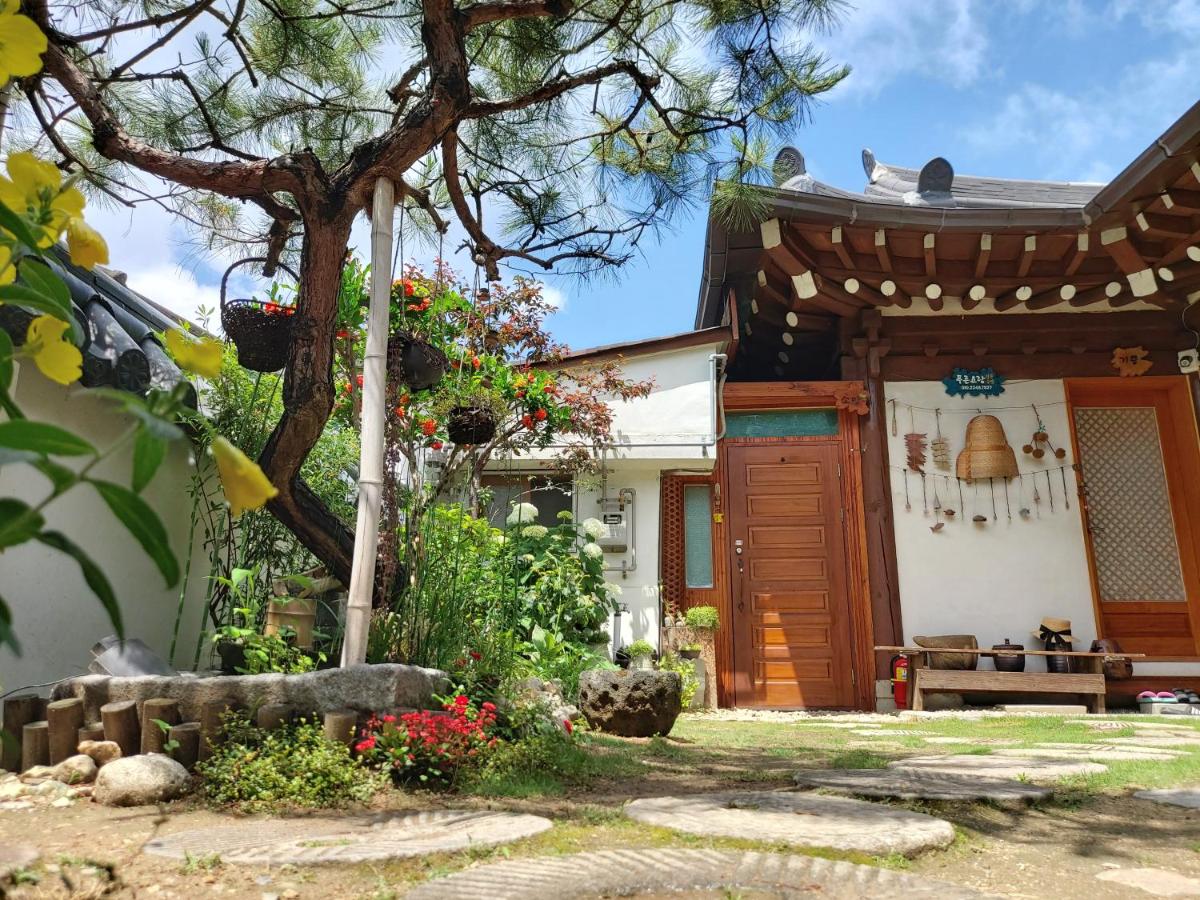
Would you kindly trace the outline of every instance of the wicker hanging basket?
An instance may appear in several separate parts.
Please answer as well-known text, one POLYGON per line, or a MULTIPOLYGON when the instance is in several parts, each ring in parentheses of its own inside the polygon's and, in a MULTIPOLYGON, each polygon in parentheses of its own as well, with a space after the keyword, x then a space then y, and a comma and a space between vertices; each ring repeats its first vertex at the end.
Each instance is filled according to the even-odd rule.
POLYGON ((402 381, 413 391, 429 389, 440 383, 449 366, 449 360, 441 350, 407 332, 401 331, 389 336, 387 346, 387 363, 389 374, 402 381))
POLYGON ((1015 453, 1008 443, 1001 422, 994 416, 982 414, 971 419, 967 426, 964 450, 959 453, 956 463, 956 474, 958 478, 969 480, 992 478, 1012 478, 1018 475, 1015 453))
POLYGON ((457 406, 450 410, 448 420, 448 436, 452 442, 459 445, 470 446, 486 444, 496 435, 496 421, 492 410, 475 406, 457 406))
MULTIPOLYGON (((241 298, 228 299, 228 279, 235 268, 243 265, 268 262, 265 258, 247 258, 233 263, 225 272, 221 282, 220 307, 222 329, 238 349, 238 363, 249 370, 267 373, 278 371, 285 366, 293 332, 295 308, 258 300, 241 298)), ((293 269, 280 265, 283 269, 299 283, 299 277, 293 269)))

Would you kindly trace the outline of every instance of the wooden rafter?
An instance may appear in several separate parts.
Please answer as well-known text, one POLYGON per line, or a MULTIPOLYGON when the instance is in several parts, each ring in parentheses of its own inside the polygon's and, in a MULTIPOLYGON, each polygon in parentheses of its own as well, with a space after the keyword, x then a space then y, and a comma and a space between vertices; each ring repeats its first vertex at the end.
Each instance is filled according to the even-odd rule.
POLYGON ((893 301, 892 296, 885 296, 879 289, 867 284, 860 279, 852 276, 844 280, 843 287, 846 293, 858 299, 863 300, 873 306, 891 306, 893 301))
POLYGON ((1026 302, 1032 298, 1033 294, 1032 288, 1028 285, 1023 284, 1016 287, 997 296, 995 303, 995 309, 998 311, 1006 311, 1026 302))
POLYGON ((1017 274, 1018 278, 1025 278, 1028 274, 1035 256, 1037 247, 1037 236, 1032 234, 1026 236, 1024 239, 1023 251, 1018 265, 1017 274))
POLYGON ((963 309, 968 311, 973 309, 979 305, 987 296, 987 289, 985 285, 976 283, 970 286, 961 296, 961 305, 963 309))
POLYGON ((1185 237, 1193 231, 1191 217, 1164 214, 1150 211, 1142 211, 1135 215, 1135 222, 1142 233, 1165 235, 1170 238, 1176 238, 1185 237))
POLYGON ((1115 280, 1079 291, 1068 302, 1073 307, 1084 307, 1100 302, 1109 301, 1126 291, 1126 285, 1121 281, 1115 280))
POLYGON ((845 245, 842 226, 838 225, 833 228, 831 232, 831 241, 834 252, 842 263, 847 268, 857 268, 856 263, 845 245))
POLYGON ((881 271, 885 273, 890 272, 892 267, 887 241, 886 229, 880 228, 875 230, 874 235, 874 246, 876 255, 881 271))
POLYGON ((1078 294, 1075 285, 1067 283, 1056 289, 1046 290, 1031 297, 1026 303, 1027 309, 1034 310, 1050 308, 1061 303, 1070 301, 1078 294))
POLYGON ((978 252, 976 256, 974 270, 974 278, 981 281, 986 275, 992 247, 992 235, 988 233, 984 233, 980 235, 978 252))
POLYGON ((1083 262, 1088 256, 1090 244, 1090 238, 1088 232, 1080 232, 1077 237, 1075 249, 1065 267, 1064 272, 1067 277, 1072 277, 1079 269, 1083 262))
POLYGON ((935 278, 937 274, 936 235, 932 233, 925 233, 922 240, 924 265, 926 277, 935 278))
POLYGON ((1130 240, 1127 228, 1122 226, 1101 231, 1101 244, 1125 275, 1133 299, 1148 297, 1157 291, 1157 285, 1153 271, 1139 251, 1130 240))

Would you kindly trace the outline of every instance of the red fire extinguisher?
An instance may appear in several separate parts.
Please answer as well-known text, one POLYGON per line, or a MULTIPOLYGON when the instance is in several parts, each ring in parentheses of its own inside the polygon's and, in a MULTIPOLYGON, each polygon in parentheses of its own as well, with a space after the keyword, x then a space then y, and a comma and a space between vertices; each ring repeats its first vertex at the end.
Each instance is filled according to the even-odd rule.
POLYGON ((891 663, 892 675, 891 682, 894 701, 898 709, 908 709, 907 691, 909 662, 907 656, 897 655, 892 658, 891 663))

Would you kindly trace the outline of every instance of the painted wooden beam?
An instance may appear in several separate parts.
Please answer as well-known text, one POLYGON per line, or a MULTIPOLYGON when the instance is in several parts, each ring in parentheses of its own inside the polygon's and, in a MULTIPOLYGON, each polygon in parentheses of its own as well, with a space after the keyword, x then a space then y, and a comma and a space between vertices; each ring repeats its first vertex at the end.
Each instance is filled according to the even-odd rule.
POLYGON ((1024 240, 1023 251, 1018 265, 1017 274, 1018 278, 1025 278, 1028 274, 1035 256, 1037 247, 1037 235, 1027 235, 1024 240))
POLYGON ((961 305, 964 310, 971 310, 978 306, 986 297, 988 293, 985 285, 976 283, 970 286, 961 299, 961 305))
POLYGON ((842 226, 838 225, 833 228, 831 232, 831 240, 834 251, 840 261, 848 268, 855 268, 856 264, 845 245, 842 226))
POLYGON ((1166 209, 1172 209, 1178 212, 1185 211, 1200 211, 1200 190, 1195 190, 1176 188, 1172 188, 1167 192, 1160 194, 1160 200, 1166 209))
POLYGON ((1027 308, 1033 310, 1050 308, 1061 303, 1067 302, 1076 296, 1077 290, 1074 284, 1068 283, 1056 289, 1047 290, 1033 296, 1026 303, 1027 308))
POLYGON ((977 252, 974 270, 974 279, 981 280, 985 278, 992 246, 992 235, 988 233, 984 233, 980 235, 978 254, 977 252))
POLYGON ((926 276, 930 278, 936 277, 937 273, 936 244, 936 235, 932 233, 926 233, 923 237, 923 253, 925 272, 926 276))
POLYGON ((1177 238, 1189 235, 1192 230, 1190 218, 1170 215, 1148 211, 1141 211, 1135 217, 1135 221, 1141 231, 1147 233, 1157 233, 1177 238))
POLYGON ((1122 293, 1126 289, 1122 281, 1111 281, 1104 284, 1078 291, 1068 302, 1071 306, 1078 308, 1109 301, 1122 293))
POLYGON ((893 301, 892 297, 883 295, 881 291, 865 283, 860 279, 852 276, 846 279, 843 284, 843 288, 848 294, 873 306, 891 306, 893 301))
POLYGON ((882 271, 885 273, 890 272, 892 267, 887 241, 886 229, 880 228, 874 232, 874 244, 876 256, 882 271))
POLYGON ((1005 311, 1016 307, 1030 300, 1033 295, 1033 291, 1031 287, 1027 285, 1021 285, 1014 289, 1005 292, 996 298, 994 306, 997 311, 1005 311))
POLYGON ((1064 270, 1066 277, 1073 277, 1088 255, 1090 246, 1090 237, 1088 232, 1080 232, 1077 237, 1076 246, 1070 260, 1067 264, 1064 270))
POLYGON ((1101 244, 1125 275, 1133 298, 1147 297, 1157 291, 1158 287, 1153 270, 1148 264, 1130 240, 1126 227, 1122 226, 1101 231, 1101 244))

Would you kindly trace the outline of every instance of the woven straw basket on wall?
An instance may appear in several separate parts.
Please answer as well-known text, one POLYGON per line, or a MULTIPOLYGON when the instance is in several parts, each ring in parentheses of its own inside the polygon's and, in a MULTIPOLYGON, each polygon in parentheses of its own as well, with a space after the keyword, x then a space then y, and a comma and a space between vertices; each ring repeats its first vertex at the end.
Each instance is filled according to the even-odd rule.
POLYGON ((956 459, 956 473, 959 478, 970 480, 988 478, 1011 478, 1019 475, 1014 450, 1009 446, 1001 423, 996 417, 989 415, 978 415, 969 421, 966 432, 965 446, 956 459))

